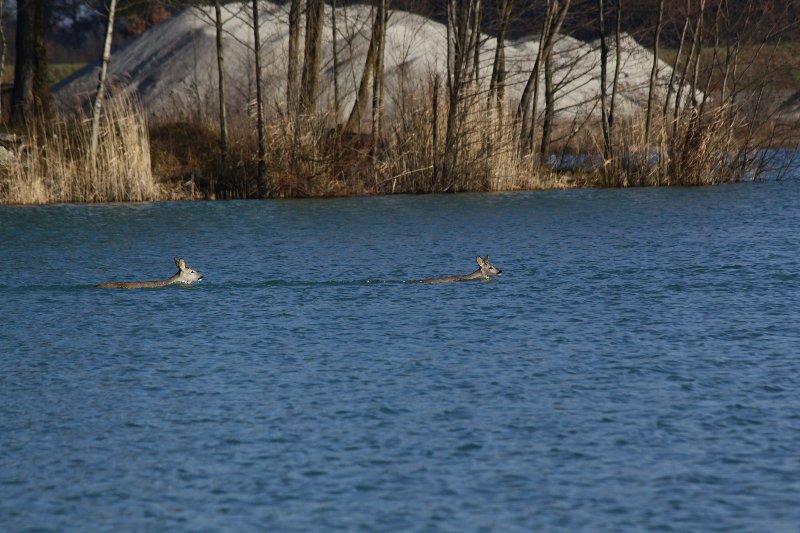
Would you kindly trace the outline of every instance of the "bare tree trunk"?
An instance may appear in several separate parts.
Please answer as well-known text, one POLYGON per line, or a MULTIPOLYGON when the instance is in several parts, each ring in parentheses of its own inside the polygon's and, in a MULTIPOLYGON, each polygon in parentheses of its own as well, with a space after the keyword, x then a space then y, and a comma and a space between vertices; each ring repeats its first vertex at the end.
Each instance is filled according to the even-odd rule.
POLYGON ((489 100, 495 98, 497 103, 501 105, 504 99, 506 71, 505 66, 505 40, 513 2, 513 0, 499 0, 498 13, 499 18, 497 34, 497 43, 493 65, 489 91, 489 100))
MULTIPOLYGON (((659 169, 658 184, 669 184, 671 180, 669 168, 673 161, 670 156, 674 142, 674 137, 671 139, 668 135, 668 113, 674 87, 681 58, 683 54, 685 44, 686 36, 690 22, 690 17, 687 12, 682 30, 678 48, 671 68, 670 77, 663 103, 662 110, 662 124, 659 135, 659 143, 661 147, 659 154, 659 169), (662 182, 662 178, 666 180, 662 182)), ((687 0, 688 5, 691 0, 687 0)), ((684 83, 680 80, 678 83, 684 83)))
POLYGON ((382 116, 384 68, 383 69, 387 18, 387 4, 386 0, 376 0, 377 5, 377 13, 375 21, 377 22, 376 47, 375 59, 373 63, 373 83, 372 106, 372 132, 375 141, 380 137, 382 116))
POLYGON ((439 98, 440 76, 438 73, 434 75, 433 79, 432 112, 432 142, 433 164, 433 183, 438 183, 440 165, 438 148, 439 144, 438 118, 439 106, 439 98))
MULTIPOLYGON (((737 76, 739 53, 741 42, 737 34, 737 39, 735 39, 735 44, 732 49, 729 38, 726 49, 726 53, 724 74, 721 92, 721 101, 726 107, 726 121, 728 125, 725 146, 730 147, 733 140, 736 111, 737 76)), ((726 11, 729 7, 726 0, 725 5, 726 11)))
MULTIPOLYGON (((540 151, 539 162, 546 163, 551 134, 555 103, 553 80, 552 57, 552 50, 545 54, 544 63, 544 67, 545 111, 542 124, 542 136, 539 153, 540 151)), ((534 150, 535 136, 535 128, 531 129, 531 150, 534 150)))
POLYGON ((20 123, 28 123, 34 120, 37 112, 46 110, 47 105, 46 60, 44 41, 44 0, 18 0, 17 5, 16 48, 14 82, 12 101, 11 120, 20 123))
MULTIPOLYGON (((727 103, 727 89, 730 78, 732 64, 731 59, 738 54, 739 40, 736 41, 735 50, 737 50, 732 55, 730 39, 726 39, 726 44, 725 65, 720 96, 721 102, 727 103)), ((726 1, 720 5, 724 5, 726 12, 726 20, 728 17, 728 2, 726 1)))
POLYGON ((666 127, 666 120, 670 101, 674 85, 679 63, 682 56, 685 43, 686 34, 690 23, 690 18, 687 12, 679 43, 679 46, 674 59, 671 70, 670 77, 662 110, 663 119, 666 127))
POLYGON ((482 0, 474 0, 474 6, 471 32, 475 39, 473 67, 474 83, 475 81, 476 87, 479 83, 480 69, 480 35, 482 16, 482 9, 483 5, 482 0))
POLYGON ((468 70, 472 52, 477 45, 478 36, 471 30, 473 26, 470 23, 475 15, 476 0, 448 0, 448 32, 451 37, 448 44, 448 50, 452 49, 452 55, 448 70, 448 113, 445 137, 445 158, 442 170, 442 178, 448 182, 454 175, 459 158, 459 153, 457 142, 464 118, 459 112, 459 103, 465 83, 469 78, 468 70))
POLYGON ((301 81, 300 104, 300 112, 304 114, 313 113, 316 105, 316 98, 318 91, 318 80, 319 74, 322 31, 322 25, 324 18, 324 9, 325 5, 323 0, 306 0, 306 28, 304 58, 301 81))
POLYGON ((108 67, 111 57, 111 45, 113 33, 113 28, 116 5, 116 0, 110 0, 106 30, 96 92, 92 109, 91 155, 94 160, 97 152, 100 116, 105 88, 108 67))
POLYGON ((291 0, 289 14, 288 58, 287 59, 287 88, 286 92, 287 108, 287 114, 291 116, 296 115, 298 111, 298 54, 299 40, 300 22, 301 0, 291 0))
MULTIPOLYGON (((689 54, 682 69, 676 92, 673 112, 672 135, 674 140, 677 136, 679 116, 682 110, 683 94, 687 78, 689 66, 695 61, 695 53, 699 54, 700 25, 703 17, 699 16, 696 22, 694 34, 689 54)), ((687 12, 687 24, 691 14, 687 12)), ((701 0, 701 6, 704 6, 705 0, 701 0)), ((694 86, 689 89, 694 92, 694 86)), ((692 100, 695 97, 691 96, 692 100)))
POLYGON ((600 76, 601 125, 604 142, 604 157, 605 161, 609 161, 613 158, 610 134, 610 129, 607 104, 607 60, 608 52, 606 39, 605 16, 605 6, 603 0, 598 0, 598 24, 600 36, 600 52, 601 57, 600 62, 600 67, 601 71, 600 76))
POLYGON ((338 54, 336 11, 337 9, 336 0, 332 0, 331 6, 332 40, 333 75, 334 93, 334 122, 337 126, 339 122, 339 111, 340 105, 339 88, 338 75, 339 71, 338 54))
POLYGON ((261 53, 260 30, 258 0, 252 0, 255 67, 256 99, 257 107, 258 162, 257 179, 257 189, 259 198, 264 198, 266 195, 266 150, 265 129, 264 110, 262 90, 261 53))
POLYGON ((696 108, 698 104, 696 90, 698 84, 700 68, 702 47, 702 34, 704 30, 703 24, 705 12, 706 0, 700 0, 700 9, 696 30, 698 43, 698 47, 693 69, 693 73, 690 85, 691 94, 690 95, 692 107, 696 108))
POLYGON ((374 65, 376 52, 378 27, 380 22, 378 13, 373 21, 369 46, 367 52, 364 67, 358 89, 356 93, 354 104, 344 129, 346 131, 356 131, 360 130, 362 117, 363 117, 367 100, 367 93, 371 77, 374 72, 374 65))
MULTIPOLYGON (((565 0, 563 5, 559 7, 559 0, 553 0, 553 12, 552 16, 554 20, 550 28, 547 41, 547 45, 544 51, 545 97, 545 111, 542 130, 542 139, 540 149, 540 161, 545 163, 551 137, 552 125, 554 121, 555 107, 555 101, 552 62, 554 47, 570 5, 571 0, 565 0)), ((535 132, 532 128, 531 135, 531 150, 533 150, 535 145, 535 132)))
POLYGON ((720 38, 721 34, 720 27, 720 20, 722 15, 722 11, 724 6, 724 2, 720 2, 717 6, 715 16, 714 39, 713 55, 711 60, 711 64, 707 74, 706 81, 703 90, 703 94, 698 116, 702 117, 705 111, 705 107, 710 95, 710 89, 712 76, 719 63, 719 58, 720 38))
MULTIPOLYGON (((4 76, 6 53, 7 51, 7 43, 4 28, 3 11, 4 13, 4 4, 3 0, 0 0, 0 46, 2 46, 2 51, 0 51, 0 87, 4 76)), ((2 113, 3 109, 2 100, 2 92, 0 89, 0 123, 3 123, 2 113)))
POLYGON ((653 63, 650 75, 644 137, 644 143, 646 150, 645 158, 649 157, 649 148, 651 128, 653 103, 655 96, 658 71, 660 36, 663 20, 664 0, 659 0, 657 20, 656 25, 653 44, 653 63))
POLYGON ((520 152, 526 152, 530 150, 529 139, 532 147, 535 134, 535 125, 537 110, 539 87, 539 82, 541 67, 541 63, 546 45, 545 41, 550 32, 550 28, 552 23, 552 4, 548 0, 547 9, 544 19, 538 47, 533 67, 523 91, 517 111, 517 119, 520 124, 520 152), (531 99, 533 108, 531 111, 531 99), (530 126, 528 119, 530 114, 530 126))
POLYGON ((460 33, 456 27, 458 10, 456 5, 463 5, 463 0, 447 0, 447 7, 447 79, 448 107, 445 137, 444 161, 442 163, 440 178, 444 181, 448 180, 450 175, 453 171, 453 167, 458 158, 455 152, 455 132, 458 97, 458 91, 460 91, 460 80, 461 72, 459 52, 463 53, 459 38, 460 33))
POLYGON ((611 99, 608 117, 609 126, 609 130, 613 130, 616 107, 616 99, 621 66, 621 28, 622 8, 623 0, 616 0, 616 5, 615 14, 616 18, 615 25, 615 69, 612 84, 612 88, 611 99))
POLYGON ((218 75, 219 118, 219 126, 220 130, 219 145, 221 159, 223 168, 227 162, 228 156, 228 137, 226 111, 224 60, 223 39, 222 41, 223 25, 220 0, 214 0, 215 16, 216 44, 218 75))
MULTIPOLYGON (((539 45, 532 70, 524 88, 517 111, 517 119, 520 124, 520 152, 532 152, 536 144, 536 123, 538 111, 539 79, 542 71, 548 62, 552 62, 552 55, 556 40, 559 32, 570 6, 571 0, 567 0, 560 6, 558 0, 548 0, 542 28, 539 45)), ((542 137, 547 137, 542 146, 549 145, 549 130, 554 110, 554 95, 550 94, 550 105, 545 108, 547 130, 542 137)), ((549 87, 551 94, 554 89, 552 77, 551 70, 549 87)), ((549 96, 545 94, 546 104, 549 96)))
POLYGON ((17 0, 17 20, 16 57, 14 63, 14 91, 11 102, 11 119, 20 123, 27 123, 32 121, 35 113, 34 94, 33 86, 35 73, 34 68, 36 51, 35 47, 36 23, 35 25, 36 7, 36 0, 17 0))

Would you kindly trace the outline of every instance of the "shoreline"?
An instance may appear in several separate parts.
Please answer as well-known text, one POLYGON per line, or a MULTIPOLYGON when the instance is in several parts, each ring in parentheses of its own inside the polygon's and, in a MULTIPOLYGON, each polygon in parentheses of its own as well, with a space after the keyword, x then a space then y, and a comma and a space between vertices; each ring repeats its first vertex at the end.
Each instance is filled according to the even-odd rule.
POLYGON ((191 198, 172 198, 145 200, 117 201, 75 201, 36 203, 7 203, 0 200, 0 208, 18 208, 52 206, 105 206, 122 205, 127 206, 161 204, 250 202, 288 202, 314 200, 319 201, 333 201, 341 199, 357 199, 408 197, 443 196, 466 195, 508 195, 521 193, 581 191, 652 189, 702 189, 749 184, 761 184, 775 182, 786 181, 786 179, 767 179, 743 180, 735 182, 723 182, 710 184, 688 185, 659 185, 618 187, 582 186, 482 191, 432 192, 426 192, 414 193, 410 192, 362 194, 350 194, 307 196, 251 198, 209 198, 205 197, 191 198))

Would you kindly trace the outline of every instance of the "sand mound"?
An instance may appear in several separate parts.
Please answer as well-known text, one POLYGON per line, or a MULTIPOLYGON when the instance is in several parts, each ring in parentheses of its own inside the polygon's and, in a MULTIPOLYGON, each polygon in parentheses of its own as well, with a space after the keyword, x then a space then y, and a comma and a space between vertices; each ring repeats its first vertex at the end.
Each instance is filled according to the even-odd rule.
MULTIPOLYGON (((121 89, 138 93, 148 111, 155 117, 213 115, 217 106, 217 73, 213 8, 188 10, 150 30, 112 56, 110 79, 121 89)), ((391 114, 401 100, 427 87, 434 73, 446 74, 446 27, 422 16, 394 10, 389 19, 385 59, 387 112, 391 114)), ((563 35, 557 42, 554 56, 557 105, 561 118, 569 120, 599 113, 599 44, 583 42, 563 35)), ((232 4, 223 9, 226 33, 224 38, 228 107, 233 112, 246 110, 255 97, 250 10, 237 9, 232 4)), ((352 107, 369 43, 371 11, 369 6, 350 6, 337 9, 338 80, 340 89, 340 122, 346 119, 352 107)), ((274 109, 283 110, 285 106, 286 62, 288 43, 288 7, 262 2, 263 65, 266 100, 274 109)), ((627 35, 623 40, 618 114, 630 114, 646 105, 647 91, 653 56, 627 35)), ((533 65, 539 43, 535 37, 507 43, 506 53, 508 106, 516 106, 533 65)), ((319 99, 320 109, 333 109, 334 94, 331 23, 331 8, 326 6, 319 99)), ((87 97, 96 85, 97 65, 84 69, 58 86, 55 91, 58 101, 73 106, 77 97, 87 97)), ((494 37, 485 36, 480 58, 480 83, 488 87, 496 45, 494 37)), ((671 68, 660 61, 659 84, 662 90, 668 85, 671 68)), ((609 55, 609 72, 614 73, 614 50, 609 55)))

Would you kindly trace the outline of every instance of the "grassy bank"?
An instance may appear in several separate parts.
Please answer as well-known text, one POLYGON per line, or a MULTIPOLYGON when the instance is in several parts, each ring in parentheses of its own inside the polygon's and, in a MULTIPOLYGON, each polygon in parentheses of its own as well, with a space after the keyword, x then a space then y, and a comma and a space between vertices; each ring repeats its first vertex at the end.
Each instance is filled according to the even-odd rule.
MULTIPOLYGON (((380 135, 338 131, 326 112, 294 122, 276 113, 269 116, 266 132, 266 197, 278 198, 501 191, 582 187, 695 186, 757 179, 765 169, 764 151, 757 149, 775 138, 776 125, 768 122, 757 126, 738 110, 725 105, 707 109, 702 115, 688 108, 677 113, 655 113, 650 139, 643 139, 643 117, 632 117, 612 130, 610 158, 603 157, 605 145, 600 129, 588 123, 576 130, 571 124, 556 124, 545 162, 523 142, 513 113, 500 112, 479 93, 466 91, 459 103, 457 134, 448 142, 444 135, 449 117, 446 103, 433 96, 433 85, 403 103, 403 112, 386 119, 380 135)), ((231 124, 228 157, 221 157, 216 126, 210 119, 146 121, 139 105, 129 98, 120 95, 111 99, 102 118, 98 153, 91 155, 90 119, 85 114, 45 121, 22 132, 23 144, 14 150, 14 156, 0 160, 0 204, 142 201, 211 198, 228 199, 258 197, 256 131, 246 116, 231 124)))

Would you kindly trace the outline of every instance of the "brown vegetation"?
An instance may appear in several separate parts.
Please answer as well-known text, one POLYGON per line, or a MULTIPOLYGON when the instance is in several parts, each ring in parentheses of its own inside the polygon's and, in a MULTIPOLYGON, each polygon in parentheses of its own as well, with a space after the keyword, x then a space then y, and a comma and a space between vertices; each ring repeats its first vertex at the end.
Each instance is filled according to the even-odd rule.
MULTIPOLYGON (((385 0, 375 0, 371 40, 354 107, 344 127, 339 122, 338 98, 327 107, 316 105, 320 11, 312 11, 305 55, 298 54, 297 29, 291 33, 286 103, 270 109, 258 97, 252 114, 226 120, 223 93, 218 118, 196 113, 194 121, 164 117, 146 127, 142 111, 132 100, 114 97, 104 113, 97 158, 91 158, 85 118, 61 119, 27 129, 28 144, 0 179, 0 203, 131 201, 171 198, 258 198, 513 190, 573 187, 690 186, 758 179, 765 166, 765 147, 785 144, 790 125, 777 119, 777 108, 768 93, 772 84, 770 60, 786 48, 773 42, 782 29, 774 26, 750 34, 741 18, 733 25, 723 14, 728 1, 686 3, 678 47, 669 51, 673 80, 656 90, 654 61, 647 104, 636 112, 619 112, 620 0, 597 0, 603 86, 595 114, 566 120, 558 102, 558 90, 552 57, 554 43, 571 3, 547 0, 543 44, 521 102, 510 102, 504 90, 505 70, 503 53, 495 54, 490 83, 479 79, 480 26, 484 6, 479 0, 449 0, 447 12, 450 47, 447 76, 436 73, 394 102, 399 112, 384 114, 382 51, 386 33, 385 0)), ((498 24, 505 25, 511 0, 501 0, 498 24)), ((662 20, 659 15, 651 39, 658 46, 662 20)), ((291 3, 291 24, 300 24, 296 1, 291 3)), ((216 40, 219 65, 223 62, 222 40, 216 40)))
POLYGON ((25 143, 17 149, 14 156, 5 160, 0 175, 0 204, 31 204, 77 202, 145 201, 187 196, 186 192, 156 183, 151 170, 149 137, 142 110, 130 99, 119 97, 109 102, 100 124, 100 140, 95 157, 91 157, 91 121, 85 116, 47 121, 38 121, 27 130, 25 143))

